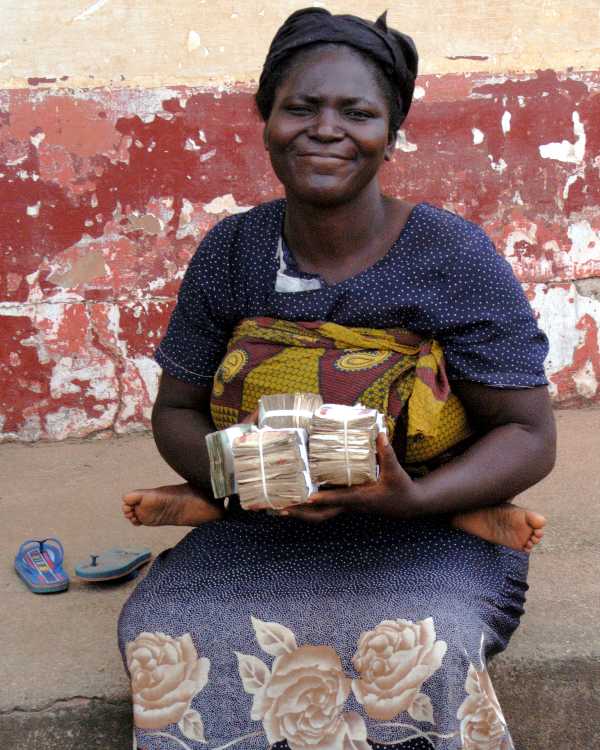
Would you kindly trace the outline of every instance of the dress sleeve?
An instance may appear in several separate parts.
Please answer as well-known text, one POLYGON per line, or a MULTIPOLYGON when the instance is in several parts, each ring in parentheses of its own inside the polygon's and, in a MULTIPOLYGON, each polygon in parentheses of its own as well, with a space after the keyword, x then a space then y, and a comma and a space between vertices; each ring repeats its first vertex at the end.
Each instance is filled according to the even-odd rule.
POLYGON ((230 300, 228 257, 233 232, 231 222, 227 218, 215 226, 201 242, 185 273, 166 333, 155 353, 155 359, 168 375, 193 385, 210 385, 214 374, 226 350, 230 332, 227 311, 227 300, 230 300))
POLYGON ((496 250, 492 242, 478 226, 470 225, 473 230, 462 236, 460 246, 447 267, 445 282, 450 297, 439 337, 444 348, 449 377, 453 379, 468 380, 499 388, 527 388, 548 384, 544 371, 544 361, 548 353, 548 338, 539 328, 530 304, 509 263, 496 250))

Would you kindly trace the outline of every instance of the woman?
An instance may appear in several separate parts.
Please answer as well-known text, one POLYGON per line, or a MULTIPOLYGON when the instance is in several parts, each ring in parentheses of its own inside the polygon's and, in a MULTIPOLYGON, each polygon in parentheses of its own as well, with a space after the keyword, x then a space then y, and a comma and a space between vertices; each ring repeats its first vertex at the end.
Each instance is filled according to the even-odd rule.
POLYGON ((275 35, 262 74, 256 102, 265 121, 264 143, 287 197, 222 221, 205 238, 187 271, 168 331, 156 355, 164 372, 153 416, 154 437, 162 455, 190 484, 129 493, 123 509, 132 524, 183 524, 197 527, 173 549, 161 554, 122 612, 118 634, 132 682, 137 747, 338 749, 379 747, 505 750, 514 746, 486 670, 486 659, 504 648, 518 623, 526 591, 527 551, 540 539, 544 518, 509 504, 510 499, 545 476, 553 468, 555 434, 543 370, 547 344, 512 273, 480 228, 426 203, 413 204, 380 195, 378 171, 393 152, 396 133, 411 104, 418 58, 411 39, 388 28, 384 16, 374 23, 313 8, 295 12, 275 35), (251 414, 261 390, 285 390, 307 374, 302 353, 310 350, 317 384, 347 401, 366 371, 377 373, 362 392, 384 400, 395 439, 378 441, 381 476, 375 484, 316 493, 308 503, 275 516, 223 508, 211 498, 204 434, 251 414), (460 454, 428 462, 411 427, 417 388, 438 415, 457 408, 443 382, 446 371, 472 426, 458 429, 460 454), (340 366, 342 359, 359 350, 369 365, 340 366), (436 357, 435 338, 444 349, 445 362, 436 357))

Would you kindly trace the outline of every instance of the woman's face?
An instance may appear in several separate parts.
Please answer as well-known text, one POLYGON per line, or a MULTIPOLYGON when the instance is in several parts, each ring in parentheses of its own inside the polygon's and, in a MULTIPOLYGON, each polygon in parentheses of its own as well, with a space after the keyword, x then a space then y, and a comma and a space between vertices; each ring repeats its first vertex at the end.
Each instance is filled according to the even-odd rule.
POLYGON ((389 139, 389 107, 371 66, 349 46, 329 45, 309 50, 293 66, 278 88, 272 110, 264 131, 264 139, 274 171, 284 186, 287 194, 314 205, 337 205, 351 201, 373 182, 384 159, 392 157, 393 145, 389 139))

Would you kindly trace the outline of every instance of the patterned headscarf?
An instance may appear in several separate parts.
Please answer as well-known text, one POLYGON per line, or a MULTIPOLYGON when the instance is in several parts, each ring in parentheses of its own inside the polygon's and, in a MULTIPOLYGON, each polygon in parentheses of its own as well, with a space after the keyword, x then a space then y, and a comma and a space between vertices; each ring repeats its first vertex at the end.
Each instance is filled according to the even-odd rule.
POLYGON ((260 76, 259 90, 267 85, 268 79, 272 76, 283 61, 300 48, 317 43, 336 43, 348 45, 368 54, 379 64, 397 92, 403 120, 411 106, 418 66, 418 54, 412 38, 387 26, 386 13, 382 14, 374 23, 352 15, 333 15, 325 9, 312 7, 299 10, 290 15, 277 32, 272 42, 260 76))

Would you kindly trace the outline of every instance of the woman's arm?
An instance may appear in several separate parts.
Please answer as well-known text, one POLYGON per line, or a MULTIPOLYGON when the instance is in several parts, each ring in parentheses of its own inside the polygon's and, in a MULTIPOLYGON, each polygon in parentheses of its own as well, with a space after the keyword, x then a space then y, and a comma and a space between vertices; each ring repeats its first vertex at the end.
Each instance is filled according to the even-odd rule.
POLYGON ((208 499, 214 499, 210 481, 210 471, 205 436, 215 430, 210 415, 210 397, 212 384, 204 386, 190 385, 163 373, 152 415, 152 425, 155 442, 161 455, 168 464, 197 490, 208 499))
POLYGON ((415 482, 419 491, 419 506, 424 514, 462 512, 501 503, 522 492, 545 477, 554 467, 556 452, 556 437, 555 422, 546 386, 524 389, 498 389, 471 382, 462 381, 453 383, 453 390, 463 403, 471 423, 481 436, 465 453, 415 482))
POLYGON ((412 480, 398 462, 391 446, 381 436, 378 444, 381 472, 379 480, 375 483, 358 487, 329 490, 313 495, 309 505, 288 509, 288 515, 316 521, 327 519, 344 510, 376 513, 403 519, 436 514, 454 514, 502 503, 541 480, 554 466, 556 447, 555 423, 546 386, 527 389, 497 389, 465 381, 453 383, 453 389, 462 401, 472 424, 481 437, 463 454, 420 479, 412 480))

